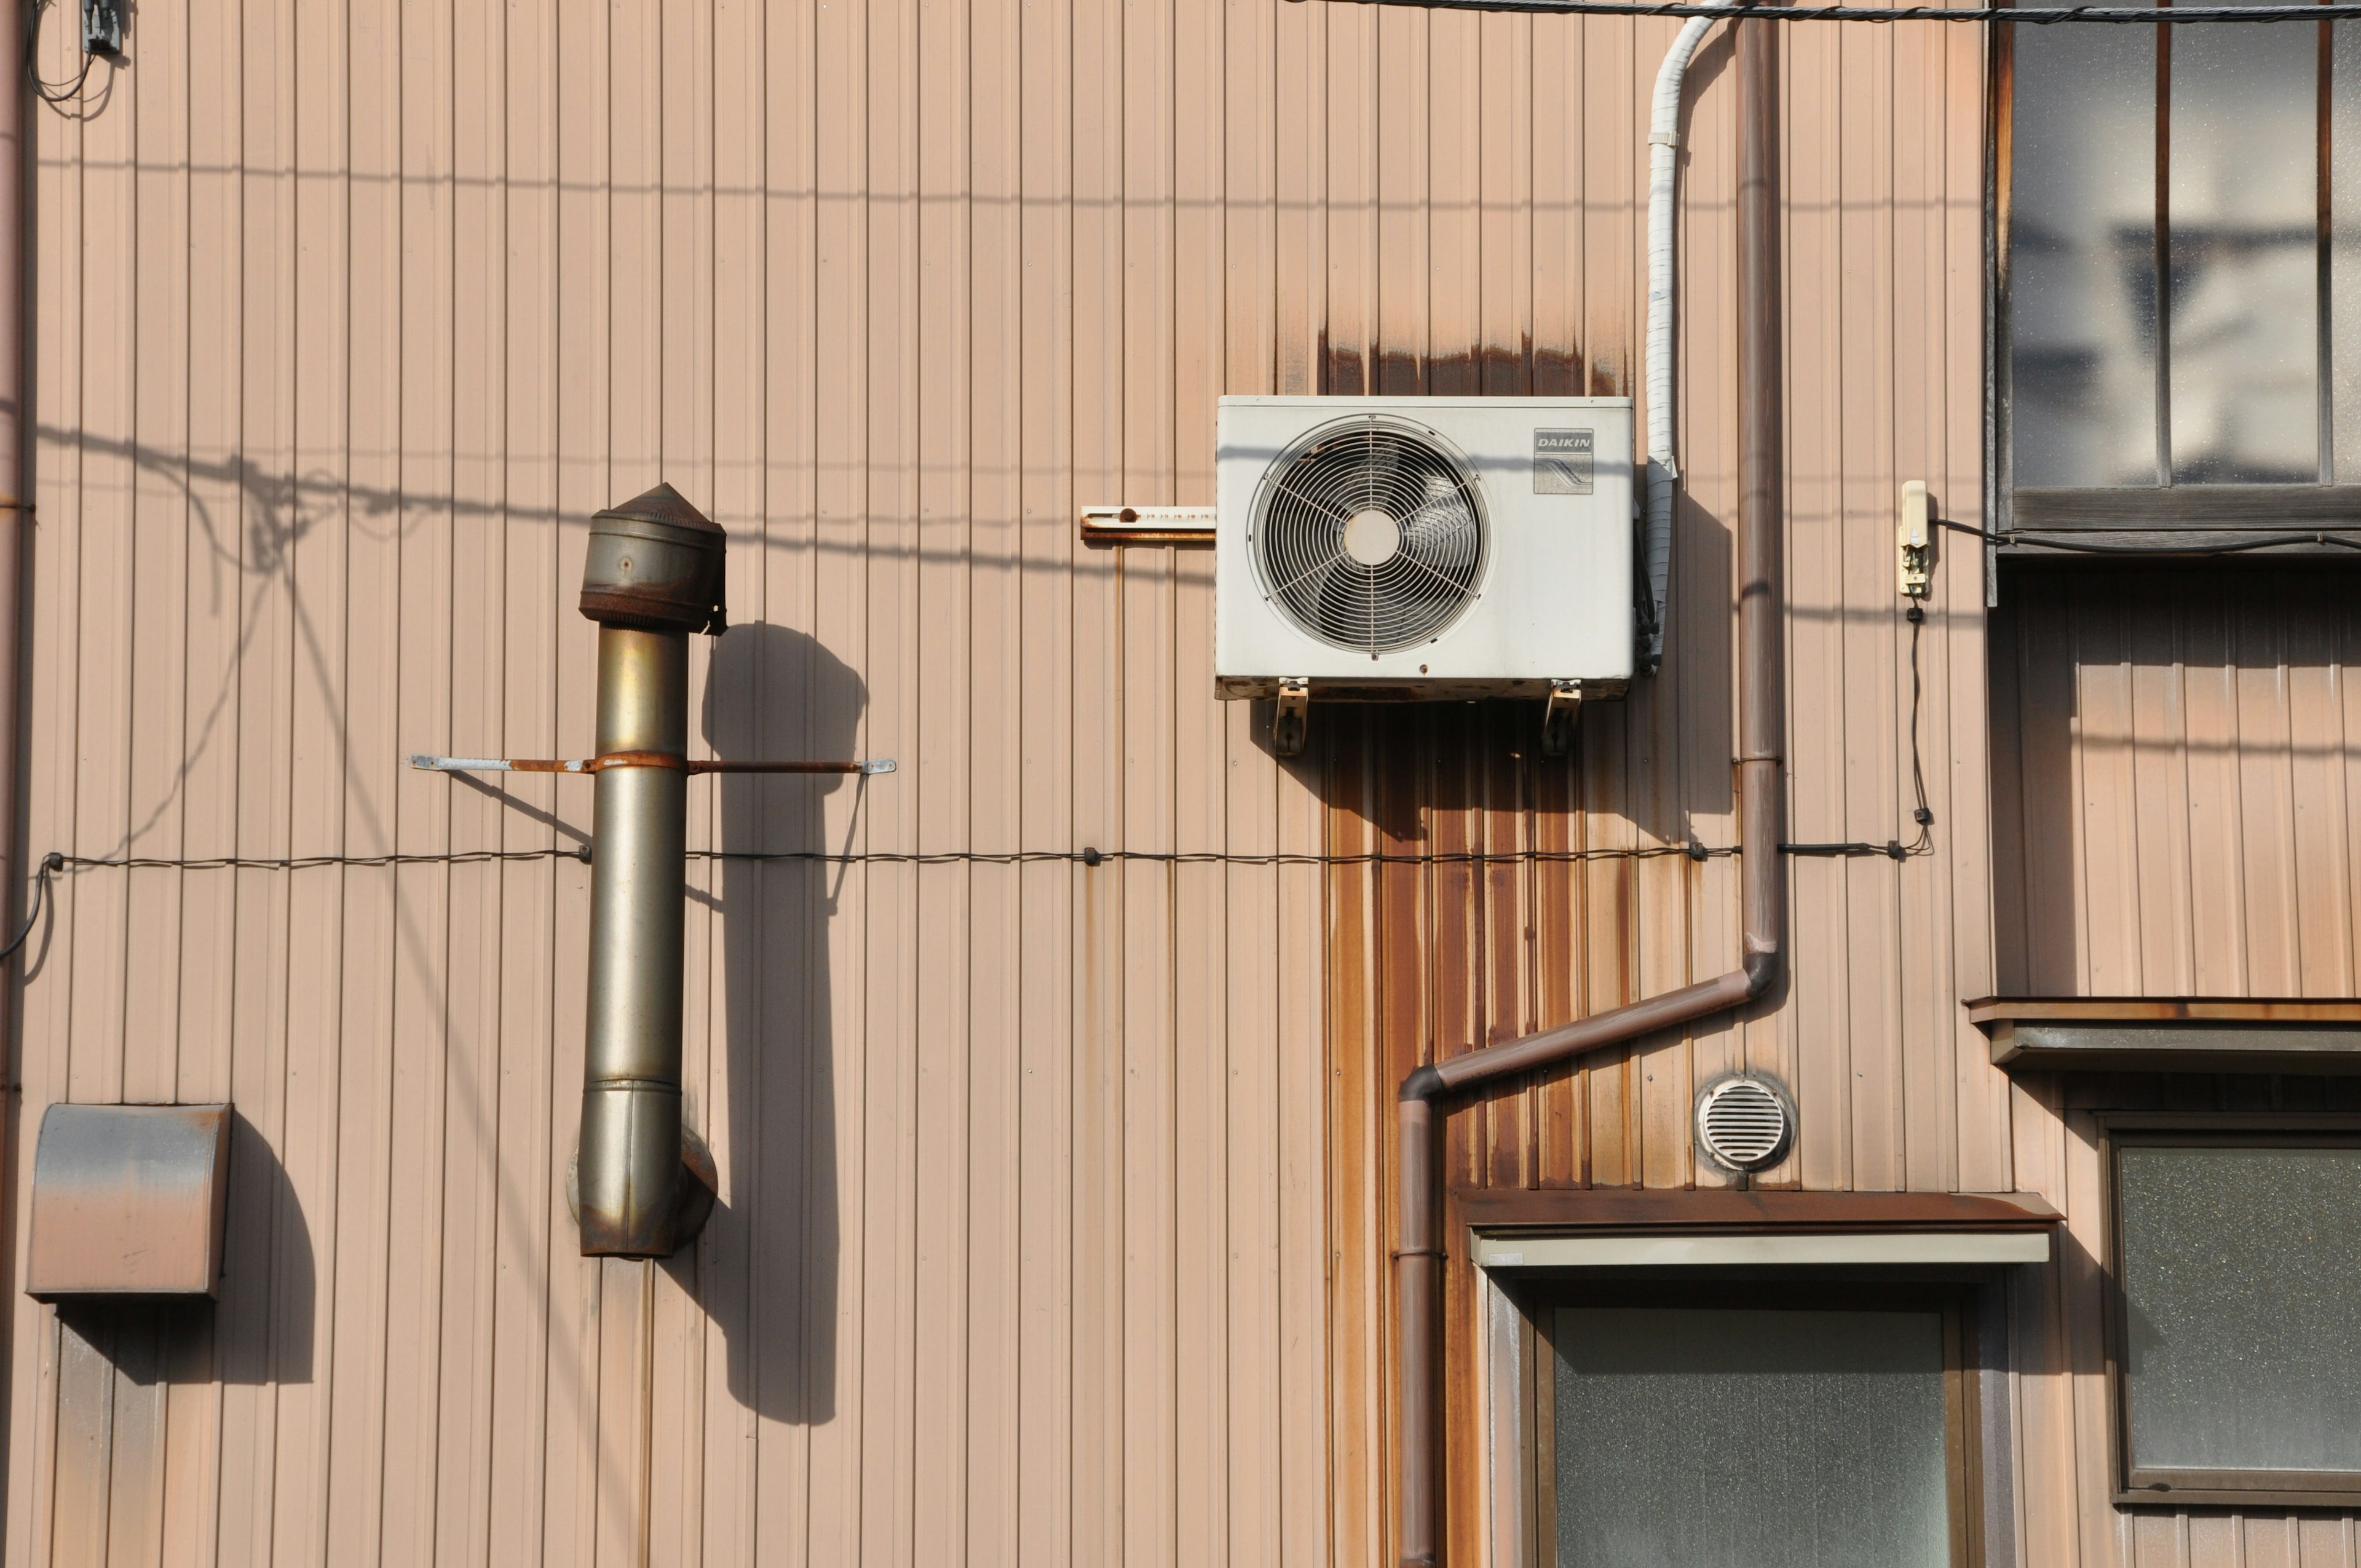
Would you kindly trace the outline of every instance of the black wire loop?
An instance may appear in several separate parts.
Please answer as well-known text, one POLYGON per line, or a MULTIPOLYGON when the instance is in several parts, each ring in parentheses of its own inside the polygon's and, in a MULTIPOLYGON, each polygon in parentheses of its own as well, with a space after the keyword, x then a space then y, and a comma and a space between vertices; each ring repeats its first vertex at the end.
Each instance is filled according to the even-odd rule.
POLYGON ((43 858, 35 875, 33 894, 24 925, 13 939, 0 949, 0 963, 4 963, 20 949, 38 924, 44 905, 50 893, 50 878, 64 869, 69 857, 53 850, 43 858))

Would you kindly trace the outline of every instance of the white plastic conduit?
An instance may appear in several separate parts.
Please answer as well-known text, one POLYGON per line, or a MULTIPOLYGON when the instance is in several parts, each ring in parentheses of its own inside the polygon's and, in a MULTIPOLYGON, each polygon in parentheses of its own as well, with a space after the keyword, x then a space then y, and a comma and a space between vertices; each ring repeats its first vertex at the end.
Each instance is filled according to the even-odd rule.
MULTIPOLYGON (((1674 450, 1673 373, 1675 339, 1674 279, 1675 192, 1680 114, 1685 74, 1694 52, 1716 17, 1693 17, 1686 22, 1663 60, 1655 81, 1650 129, 1651 159, 1648 219, 1648 284, 1643 375, 1647 414, 1644 555, 1649 594, 1647 624, 1642 628, 1641 667, 1652 674, 1661 663, 1670 565, 1673 503, 1678 471, 1674 450)), ((1733 5, 1738 0, 1699 0, 1704 4, 1733 5)))

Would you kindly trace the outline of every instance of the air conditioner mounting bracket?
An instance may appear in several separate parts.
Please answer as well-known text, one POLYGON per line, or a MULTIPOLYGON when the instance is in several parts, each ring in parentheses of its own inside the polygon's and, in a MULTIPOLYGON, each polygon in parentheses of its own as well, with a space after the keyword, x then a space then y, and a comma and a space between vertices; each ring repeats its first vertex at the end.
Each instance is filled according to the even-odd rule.
POLYGON ((1310 693, 1308 678, 1284 678, 1279 683, 1273 725, 1273 750, 1280 757, 1295 757, 1302 752, 1307 738, 1310 693))

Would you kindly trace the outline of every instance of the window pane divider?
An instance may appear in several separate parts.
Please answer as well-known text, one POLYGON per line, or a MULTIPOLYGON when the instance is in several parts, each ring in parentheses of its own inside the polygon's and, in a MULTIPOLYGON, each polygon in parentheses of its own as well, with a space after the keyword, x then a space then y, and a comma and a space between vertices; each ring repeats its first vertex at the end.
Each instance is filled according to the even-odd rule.
POLYGON ((2013 493, 2013 527, 2027 531, 2172 529, 2203 526, 2263 529, 2361 528, 2361 485, 2236 485, 2191 484, 2154 488, 2019 488, 2013 493))

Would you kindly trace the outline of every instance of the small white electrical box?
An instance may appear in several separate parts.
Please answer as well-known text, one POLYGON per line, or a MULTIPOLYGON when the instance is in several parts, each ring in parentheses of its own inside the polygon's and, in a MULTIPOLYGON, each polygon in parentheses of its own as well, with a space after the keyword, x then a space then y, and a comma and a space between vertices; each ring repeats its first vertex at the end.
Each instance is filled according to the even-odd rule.
POLYGON ((1910 480, 1903 486, 1897 536, 1898 564, 1898 591, 1904 597, 1915 599, 1927 597, 1931 590, 1932 539, 1932 509, 1928 488, 1923 480, 1910 480))

